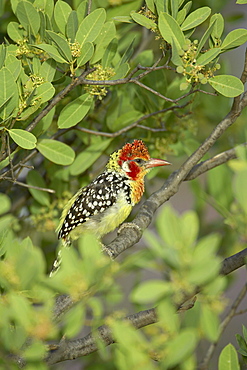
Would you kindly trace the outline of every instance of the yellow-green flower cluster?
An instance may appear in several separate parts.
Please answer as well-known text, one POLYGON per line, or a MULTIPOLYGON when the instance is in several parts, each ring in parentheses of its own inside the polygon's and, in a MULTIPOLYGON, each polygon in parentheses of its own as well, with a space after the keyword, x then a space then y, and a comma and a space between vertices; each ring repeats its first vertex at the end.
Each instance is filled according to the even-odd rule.
POLYGON ((69 42, 70 47, 72 56, 76 58, 80 57, 81 53, 81 47, 79 42, 75 41, 76 42, 71 43, 73 42, 69 42))
MULTIPOLYGON (((95 65, 96 70, 87 76, 88 81, 89 80, 98 81, 106 81, 110 79, 115 73, 113 69, 109 67, 108 67, 104 69, 101 64, 96 64, 98 65, 95 65)), ((101 101, 105 95, 106 97, 107 91, 107 90, 105 86, 99 85, 85 85, 85 90, 90 94, 97 97, 101 101)))
POLYGON ((180 87, 182 91, 187 88, 189 84, 197 83, 199 82, 203 84, 207 83, 209 78, 213 76, 215 71, 220 68, 219 63, 213 66, 207 65, 201 65, 197 63, 197 58, 198 40, 194 40, 194 42, 190 42, 190 40, 186 40, 188 41, 184 49, 186 49, 181 57, 182 61, 183 61, 183 65, 178 66, 176 70, 179 73, 183 74, 186 78, 186 82, 182 83, 180 87))

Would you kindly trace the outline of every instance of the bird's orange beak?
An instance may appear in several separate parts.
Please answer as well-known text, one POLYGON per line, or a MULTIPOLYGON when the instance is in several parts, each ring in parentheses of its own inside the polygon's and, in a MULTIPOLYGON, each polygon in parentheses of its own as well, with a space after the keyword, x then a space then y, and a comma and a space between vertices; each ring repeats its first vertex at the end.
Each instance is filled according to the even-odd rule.
POLYGON ((160 159, 151 158, 146 162, 145 167, 147 168, 151 168, 160 166, 171 165, 171 163, 167 161, 160 159))

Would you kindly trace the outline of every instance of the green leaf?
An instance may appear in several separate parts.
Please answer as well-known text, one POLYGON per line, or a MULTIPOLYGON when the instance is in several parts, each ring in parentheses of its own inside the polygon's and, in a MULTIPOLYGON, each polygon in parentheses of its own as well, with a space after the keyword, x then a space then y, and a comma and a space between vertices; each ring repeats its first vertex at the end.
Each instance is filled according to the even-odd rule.
POLYGON ((75 41, 75 36, 78 29, 78 21, 77 12, 73 10, 72 10, 68 18, 66 28, 66 32, 67 38, 73 42, 75 41))
POLYGON ((212 29, 211 37, 215 39, 220 39, 221 36, 224 30, 224 20, 223 16, 219 13, 218 14, 214 14, 210 19, 210 25, 215 20, 216 20, 214 24, 213 31, 212 29))
POLYGON ((183 9, 187 10, 186 11, 186 16, 188 14, 190 10, 192 5, 192 1, 188 1, 184 6, 183 9))
POLYGON ((228 210, 233 200, 233 196, 231 187, 226 187, 225 184, 229 182, 230 184, 232 181, 232 174, 230 170, 225 166, 217 166, 219 167, 213 169, 208 173, 207 180, 207 188, 210 195, 211 196, 213 196, 214 200, 228 213, 227 209, 228 210), (215 182, 215 178, 217 178, 217 182, 215 182))
POLYGON ((15 22, 9 22, 7 28, 7 32, 9 36, 13 41, 18 42, 22 40, 23 40, 24 36, 24 29, 20 28, 20 27, 19 23, 15 22))
POLYGON ((179 53, 181 49, 179 49, 178 50, 177 45, 173 39, 171 40, 172 42, 171 41, 172 51, 172 57, 171 59, 174 65, 178 66, 181 65, 181 66, 183 65, 183 61, 182 60, 179 53))
POLYGON ((148 29, 152 29, 151 28, 155 29, 156 27, 156 23, 152 20, 139 13, 137 13, 133 11, 133 12, 130 13, 131 16, 134 21, 142 26, 143 26, 148 29))
POLYGON ((199 263, 196 264, 191 267, 187 275, 187 281, 197 286, 205 284, 209 282, 218 275, 220 267, 220 262, 217 258, 213 256, 215 258, 211 261, 209 258, 204 260, 199 263))
POLYGON ((219 357, 218 370, 240 370, 237 353, 235 348, 234 347, 230 342, 221 352, 220 356, 219 357))
POLYGON ((183 246, 183 237, 181 234, 181 229, 180 220, 174 209, 168 206, 167 206, 162 209, 162 211, 156 221, 157 225, 158 232, 160 236, 168 246, 179 248, 182 244, 183 246), (166 227, 163 226, 166 225, 166 227))
POLYGON ((78 24, 80 24, 83 20, 87 14, 88 4, 88 0, 81 0, 80 3, 77 8, 78 24))
POLYGON ((200 55, 198 59, 197 60, 197 65, 202 65, 202 66, 206 65, 212 61, 221 53, 221 49, 219 48, 214 48, 209 50, 205 53, 200 55))
POLYGON ((107 47, 104 53, 102 60, 102 66, 103 68, 110 67, 113 59, 115 56, 117 51, 118 45, 118 40, 115 38, 114 38, 107 47))
POLYGON ((33 74, 37 74, 38 76, 41 67, 41 63, 39 59, 37 58, 33 58, 33 62, 31 66, 31 69, 33 74))
POLYGON ((172 18, 169 14, 165 13, 161 13, 159 17, 159 21, 158 23, 161 34, 164 39, 165 40, 170 44, 172 44, 172 39, 176 45, 177 49, 180 50, 184 48, 185 44, 186 44, 184 35, 179 25, 174 18, 172 18))
POLYGON ((186 31, 188 30, 196 27, 202 23, 209 17, 211 13, 211 9, 208 7, 203 7, 197 9, 191 13, 190 13, 181 26, 182 31, 186 31))
POLYGON ((198 236, 199 228, 199 221, 197 215, 194 211, 186 211, 182 216, 180 220, 181 230, 182 236, 184 241, 184 245, 186 245, 189 247, 193 245, 195 243, 198 236))
POLYGON ((219 327, 220 323, 218 317, 216 313, 212 311, 212 309, 206 305, 202 305, 201 323, 201 327, 205 335, 208 340, 214 342, 218 340, 219 332, 219 327))
POLYGON ((195 264, 201 264, 203 261, 213 259, 216 254, 220 244, 221 238, 219 234, 211 234, 202 238, 201 238, 197 244, 193 254, 193 260, 195 264))
POLYGON ((39 30, 40 26, 40 19, 39 15, 37 11, 31 3, 23 0, 23 1, 19 2, 16 9, 16 15, 18 19, 21 24, 27 31, 30 26, 30 28, 34 36, 36 36, 39 30))
POLYGON ((126 76, 129 70, 129 68, 130 68, 128 63, 123 63, 125 64, 121 64, 115 71, 115 75, 114 75, 109 79, 111 80, 115 80, 123 78, 126 76))
POLYGON ((128 111, 118 116, 116 120, 114 120, 114 122, 107 126, 109 127, 111 131, 117 131, 139 119, 143 114, 140 112, 130 108, 128 111))
POLYGON ((118 22, 129 23, 134 23, 131 17, 129 16, 117 16, 113 17, 113 20, 118 22))
POLYGON ((0 209, 0 213, 1 215, 9 211, 11 207, 11 203, 10 199, 6 194, 0 193, 0 202, 1 206, 0 209))
MULTIPOLYGON (((47 188, 47 186, 43 178, 40 173, 34 170, 32 170, 28 172, 26 181, 28 185, 35 186, 41 188, 47 188)), ((27 188, 35 200, 40 204, 44 206, 49 206, 50 202, 50 197, 49 193, 41 190, 31 188, 27 188)))
POLYGON ((37 101, 36 101, 34 105, 29 106, 28 108, 24 109, 24 111, 19 115, 18 120, 23 121, 27 120, 30 116, 40 108, 41 102, 37 101))
POLYGON ((67 63, 68 65, 68 61, 65 60, 58 51, 56 47, 52 45, 46 44, 39 44, 34 46, 43 50, 48 53, 51 58, 60 63, 67 63))
POLYGON ((177 19, 177 17, 179 6, 179 2, 181 1, 177 0, 173 0, 169 3, 171 3, 171 14, 174 19, 177 19))
MULTIPOLYGON (((45 357, 47 349, 44 343, 40 341, 33 341, 23 352, 23 359, 28 363, 40 362, 45 357)), ((46 368, 40 368, 41 367, 37 366, 36 367, 37 370, 42 370, 46 368)))
POLYGON ((160 13, 165 11, 168 12, 167 6, 168 4, 167 0, 163 1, 165 0, 155 0, 155 4, 157 11, 158 15, 162 14, 160 13))
POLYGON ((60 114, 58 121, 58 127, 63 129, 71 127, 75 125, 85 117, 89 110, 92 105, 93 99, 91 95, 86 93, 74 100, 66 106, 63 109, 60 114))
POLYGON ((9 117, 16 107, 17 109, 18 107, 19 97, 17 86, 13 77, 12 73, 5 67, 0 70, 0 116, 3 120, 9 117))
POLYGON ((22 69, 22 65, 20 60, 17 59, 14 55, 10 54, 9 54, 6 59, 5 62, 6 67, 11 73, 15 81, 16 81, 20 74, 22 69))
POLYGON ((247 4, 247 0, 237 0, 236 4, 247 4))
POLYGON ((247 330, 245 326, 243 324, 243 330, 242 328, 243 332, 244 339, 246 343, 246 351, 247 349, 247 330))
POLYGON ((106 19, 106 14, 105 9, 101 8, 95 10, 87 16, 84 19, 80 25, 76 34, 76 39, 81 45, 86 42, 94 42, 100 33, 106 19))
POLYGON ((68 40, 66 40, 58 34, 52 31, 49 31, 48 29, 47 33, 57 46, 59 50, 61 55, 68 61, 72 61, 72 56, 70 47, 67 41, 68 40))
POLYGON ((183 9, 179 11, 176 19, 178 24, 180 25, 184 22, 187 12, 186 14, 186 9, 183 8, 183 9))
POLYGON ((169 340, 166 347, 166 364, 169 368, 173 368, 180 363, 181 363, 194 352, 197 343, 195 331, 192 329, 188 328, 183 330, 177 335, 176 335, 174 339, 169 340))
POLYGON ((35 8, 40 10, 40 11, 45 13, 51 19, 53 14, 54 6, 54 2, 49 0, 35 0, 33 3, 33 4, 35 8))
POLYGON ((48 114, 41 119, 39 123, 32 131, 35 136, 38 137, 47 131, 50 126, 52 123, 55 112, 55 107, 53 107, 48 114))
POLYGON ((225 38, 221 46, 222 50, 227 50, 235 48, 243 44, 247 41, 247 30, 245 29, 236 29, 232 31, 225 37, 225 38))
POLYGON ((243 84, 237 77, 228 75, 220 75, 210 78, 208 81, 211 86, 217 91, 223 95, 227 97, 234 97, 238 96, 244 92, 244 88, 243 84))
POLYGON ((145 2, 148 8, 154 13, 155 13, 155 9, 154 0, 145 0, 145 2))
POLYGON ((31 133, 27 131, 20 129, 10 129, 8 131, 11 137, 16 144, 25 149, 34 149, 36 146, 37 140, 35 136, 31 133))
POLYGON ((128 46, 125 50, 125 51, 116 67, 116 68, 125 63, 129 61, 134 52, 134 45, 133 47, 135 39, 133 38, 128 46))
POLYGON ((60 165, 69 165, 73 162, 75 157, 75 153, 71 147, 70 147, 66 144, 55 140, 49 139, 44 139, 40 141, 39 141, 37 145, 37 148, 42 155, 52 162, 53 162, 60 165))
POLYGON ((0 47, 0 70, 3 66, 5 61, 7 48, 6 48, 4 44, 1 44, 0 47))
POLYGON ((35 95, 35 99, 37 99, 42 103, 46 102, 47 101, 52 98, 55 92, 55 88, 53 86, 50 82, 46 82, 41 85, 39 85, 36 89, 35 95))
POLYGON ((90 167, 91 167, 94 162, 102 155, 102 153, 108 146, 112 140, 113 139, 105 139, 107 140, 100 141, 94 144, 93 144, 86 149, 77 156, 74 162, 70 167, 70 171, 71 175, 76 176, 82 173, 90 167))
POLYGON ((57 25, 60 31, 65 36, 66 28, 69 16, 72 10, 68 3, 64 2, 65 1, 58 0, 55 5, 54 12, 54 18, 57 25))
POLYGON ((199 43, 198 46, 196 54, 196 58, 197 58, 201 50, 210 36, 215 24, 216 20, 217 19, 214 19, 209 26, 201 38, 199 43))
POLYGON ((41 77, 42 76, 43 77, 45 81, 52 82, 55 74, 56 72, 56 62, 51 58, 50 58, 46 60, 42 63, 39 73, 41 77))
POLYGON ((109 45, 109 44, 116 35, 116 29, 115 25, 113 21, 107 21, 103 26, 99 34, 95 40, 95 44, 99 47, 105 47, 109 45))
POLYGON ((115 24, 111 21, 105 23, 99 35, 95 40, 96 48, 94 55, 91 62, 93 64, 100 60, 104 54, 105 50, 112 40, 116 35, 116 29, 115 24))
POLYGON ((241 335, 237 334, 235 335, 239 346, 241 350, 241 354, 243 354, 243 352, 245 352, 244 356, 247 356, 247 347, 246 343, 244 339, 241 335))
POLYGON ((247 170, 243 170, 241 171, 240 171, 235 174, 234 181, 233 185, 234 191, 235 196, 241 208, 244 210, 245 214, 247 214, 247 194, 245 190, 247 185, 247 170))
POLYGON ((87 42, 83 44, 80 50, 81 55, 78 57, 77 62, 77 66, 79 67, 85 65, 92 57, 94 53, 94 47, 92 43, 91 42, 87 42))
POLYGON ((77 323, 81 323, 82 326, 85 318, 85 309, 82 304, 77 304, 65 315, 64 322, 64 335, 66 335, 66 337, 71 338, 78 334, 80 330, 80 325, 77 323))
POLYGON ((171 293, 171 287, 169 283, 161 280, 154 280, 156 279, 152 280, 146 281, 137 286, 131 293, 131 300, 136 303, 142 304, 145 303, 156 302, 162 298, 163 298, 171 293))

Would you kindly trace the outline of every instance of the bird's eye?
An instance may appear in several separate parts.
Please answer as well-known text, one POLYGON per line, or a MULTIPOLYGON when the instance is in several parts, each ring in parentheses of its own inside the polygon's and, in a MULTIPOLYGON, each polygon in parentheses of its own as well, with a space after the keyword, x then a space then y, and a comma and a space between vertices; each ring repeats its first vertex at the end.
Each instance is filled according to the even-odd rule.
POLYGON ((143 159, 139 158, 136 158, 134 161, 138 164, 142 164, 143 163, 143 159))

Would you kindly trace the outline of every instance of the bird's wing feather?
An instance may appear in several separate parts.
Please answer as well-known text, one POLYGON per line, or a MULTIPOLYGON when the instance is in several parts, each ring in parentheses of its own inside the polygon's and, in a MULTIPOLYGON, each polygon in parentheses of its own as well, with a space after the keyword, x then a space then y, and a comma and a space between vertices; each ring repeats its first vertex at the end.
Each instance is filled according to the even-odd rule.
POLYGON ((63 211, 58 229, 59 233, 59 238, 67 235, 71 229, 87 221, 90 217, 103 212, 108 208, 115 204, 117 200, 118 192, 123 189, 123 179, 118 175, 114 175, 110 173, 103 173, 96 178, 92 183, 78 191, 73 197, 67 206, 63 211), (68 224, 72 227, 69 230, 68 224))

